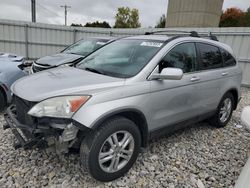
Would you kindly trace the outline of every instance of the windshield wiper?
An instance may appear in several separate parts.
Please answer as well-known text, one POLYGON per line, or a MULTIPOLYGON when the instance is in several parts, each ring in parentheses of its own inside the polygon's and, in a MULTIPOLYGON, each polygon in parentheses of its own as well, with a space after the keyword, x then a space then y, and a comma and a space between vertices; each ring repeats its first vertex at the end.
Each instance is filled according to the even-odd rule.
POLYGON ((83 69, 85 70, 96 73, 104 75, 106 75, 104 72, 97 70, 96 69, 87 67, 88 68, 83 69))

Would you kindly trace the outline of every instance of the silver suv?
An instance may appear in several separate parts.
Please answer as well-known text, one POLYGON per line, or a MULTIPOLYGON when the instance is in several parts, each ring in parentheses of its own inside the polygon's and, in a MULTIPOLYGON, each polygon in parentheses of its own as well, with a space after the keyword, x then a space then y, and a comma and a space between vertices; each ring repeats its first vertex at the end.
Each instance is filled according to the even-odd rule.
POLYGON ((17 139, 15 146, 27 149, 36 147, 40 148, 55 146, 57 153, 67 152, 69 148, 80 148, 80 154, 81 166, 99 181, 110 181, 122 176, 128 171, 136 160, 140 147, 146 147, 149 140, 162 134, 168 133, 196 122, 208 119, 214 127, 224 127, 230 119, 233 111, 237 106, 240 96, 241 72, 230 47, 215 40, 201 38, 193 32, 191 36, 180 36, 170 37, 162 35, 152 34, 124 38, 113 42, 94 52, 79 63, 76 67, 64 67, 41 72, 21 79, 14 83, 12 90, 15 99, 13 106, 9 107, 5 116, 6 124, 3 129, 11 128, 17 139))

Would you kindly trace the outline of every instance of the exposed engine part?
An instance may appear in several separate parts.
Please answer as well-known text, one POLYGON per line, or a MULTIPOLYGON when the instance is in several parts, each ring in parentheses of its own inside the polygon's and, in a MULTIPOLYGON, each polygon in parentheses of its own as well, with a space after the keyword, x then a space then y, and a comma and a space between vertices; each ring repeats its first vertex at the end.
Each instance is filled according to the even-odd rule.
POLYGON ((68 124, 62 124, 52 123, 49 125, 53 128, 60 129, 66 129, 67 125, 68 124))
POLYGON ((65 142, 70 141, 76 138, 77 134, 79 130, 78 128, 71 123, 72 124, 68 124, 64 130, 62 134, 59 138, 60 143, 61 142, 65 142))

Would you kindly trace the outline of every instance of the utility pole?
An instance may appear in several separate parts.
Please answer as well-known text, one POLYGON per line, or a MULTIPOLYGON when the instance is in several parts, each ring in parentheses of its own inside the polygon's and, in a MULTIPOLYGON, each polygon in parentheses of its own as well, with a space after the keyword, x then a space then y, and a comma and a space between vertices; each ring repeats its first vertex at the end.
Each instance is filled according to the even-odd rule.
POLYGON ((59 6, 65 9, 65 27, 67 24, 67 9, 70 8, 71 8, 71 6, 67 6, 66 4, 61 6, 59 6))
POLYGON ((35 0, 31 0, 31 12, 32 22, 36 22, 36 5, 35 0))

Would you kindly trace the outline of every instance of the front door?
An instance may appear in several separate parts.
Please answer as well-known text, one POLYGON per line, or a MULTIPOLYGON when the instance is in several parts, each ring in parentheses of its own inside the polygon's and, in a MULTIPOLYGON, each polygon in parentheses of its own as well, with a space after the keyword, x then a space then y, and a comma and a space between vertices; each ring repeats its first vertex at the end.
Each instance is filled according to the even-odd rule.
POLYGON ((151 80, 150 83, 151 83, 150 110, 153 113, 149 116, 151 121, 150 123, 151 127, 149 127, 151 131, 170 125, 178 123, 186 120, 194 116, 198 112, 195 108, 197 101, 194 93, 196 93, 194 84, 199 81, 196 77, 196 72, 198 69, 197 53, 195 44, 191 42, 183 43, 176 46, 171 50, 165 56, 159 63, 157 68, 160 73, 163 68, 170 67, 178 68, 182 69, 184 74, 182 80, 151 80))

